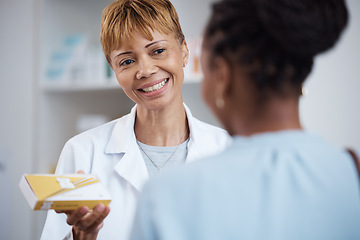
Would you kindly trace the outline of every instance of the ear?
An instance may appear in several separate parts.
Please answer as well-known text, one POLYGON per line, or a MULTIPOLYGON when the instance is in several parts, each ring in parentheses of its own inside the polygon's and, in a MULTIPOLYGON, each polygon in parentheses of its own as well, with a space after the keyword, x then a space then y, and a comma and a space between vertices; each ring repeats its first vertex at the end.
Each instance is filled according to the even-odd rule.
POLYGON ((182 55, 183 67, 185 67, 187 65, 189 56, 189 51, 188 49, 186 40, 185 39, 181 46, 182 55))
POLYGON ((214 69, 213 69, 215 89, 215 98, 219 98, 219 97, 225 100, 229 97, 230 90, 231 86, 231 68, 229 64, 225 59, 221 57, 217 57, 214 61, 214 69))

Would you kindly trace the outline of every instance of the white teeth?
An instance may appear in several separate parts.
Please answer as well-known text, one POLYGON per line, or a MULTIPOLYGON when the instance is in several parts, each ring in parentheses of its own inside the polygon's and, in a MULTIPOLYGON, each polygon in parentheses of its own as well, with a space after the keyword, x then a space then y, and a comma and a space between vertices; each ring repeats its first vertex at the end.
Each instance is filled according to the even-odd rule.
POLYGON ((147 88, 143 88, 142 90, 147 93, 150 92, 155 91, 160 89, 165 85, 168 80, 169 79, 165 79, 165 80, 153 86, 147 88))

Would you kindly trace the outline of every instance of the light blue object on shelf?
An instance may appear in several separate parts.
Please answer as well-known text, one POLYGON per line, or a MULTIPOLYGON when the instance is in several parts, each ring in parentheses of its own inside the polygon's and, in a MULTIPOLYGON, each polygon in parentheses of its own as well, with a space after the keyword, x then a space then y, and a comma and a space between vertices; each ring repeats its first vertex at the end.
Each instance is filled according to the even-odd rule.
POLYGON ((87 47, 87 37, 83 34, 75 34, 64 37, 60 46, 53 51, 50 55, 49 64, 46 70, 46 80, 53 83, 55 82, 62 83, 68 83, 72 81, 77 81, 84 78, 84 60, 87 47))

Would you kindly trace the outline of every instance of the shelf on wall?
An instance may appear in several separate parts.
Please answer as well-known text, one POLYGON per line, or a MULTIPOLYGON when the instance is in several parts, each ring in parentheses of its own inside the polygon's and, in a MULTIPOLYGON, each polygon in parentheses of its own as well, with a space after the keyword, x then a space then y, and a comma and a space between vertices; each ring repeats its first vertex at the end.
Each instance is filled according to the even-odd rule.
POLYGON ((121 89, 121 88, 117 82, 112 82, 100 83, 94 84, 96 83, 89 83, 83 82, 85 83, 42 83, 41 85, 41 89, 45 92, 64 92, 81 91, 85 91, 83 92, 90 91, 99 91, 106 90, 121 89))
MULTIPOLYGON (((102 91, 117 90, 121 89, 120 85, 115 81, 102 81, 104 82, 94 83, 85 82, 69 83, 42 83, 41 86, 42 91, 47 92, 77 92, 82 91, 80 92, 102 91)), ((184 80, 184 84, 191 84, 200 83, 201 81, 201 77, 194 77, 190 78, 187 78, 184 80)))

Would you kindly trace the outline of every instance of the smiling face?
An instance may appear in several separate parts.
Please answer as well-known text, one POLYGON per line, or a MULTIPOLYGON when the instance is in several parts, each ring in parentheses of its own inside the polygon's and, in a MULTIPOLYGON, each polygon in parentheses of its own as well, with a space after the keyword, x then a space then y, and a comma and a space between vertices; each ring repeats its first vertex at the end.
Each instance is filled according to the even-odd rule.
POLYGON ((182 101, 181 88, 184 78, 183 66, 186 64, 188 57, 188 50, 185 41, 181 46, 173 35, 162 34, 155 30, 152 35, 154 39, 150 40, 140 33, 135 33, 132 42, 119 48, 111 52, 110 56, 111 60, 111 65, 115 73, 117 80, 127 96, 139 106, 151 110, 161 109, 169 105, 175 101, 182 101))

